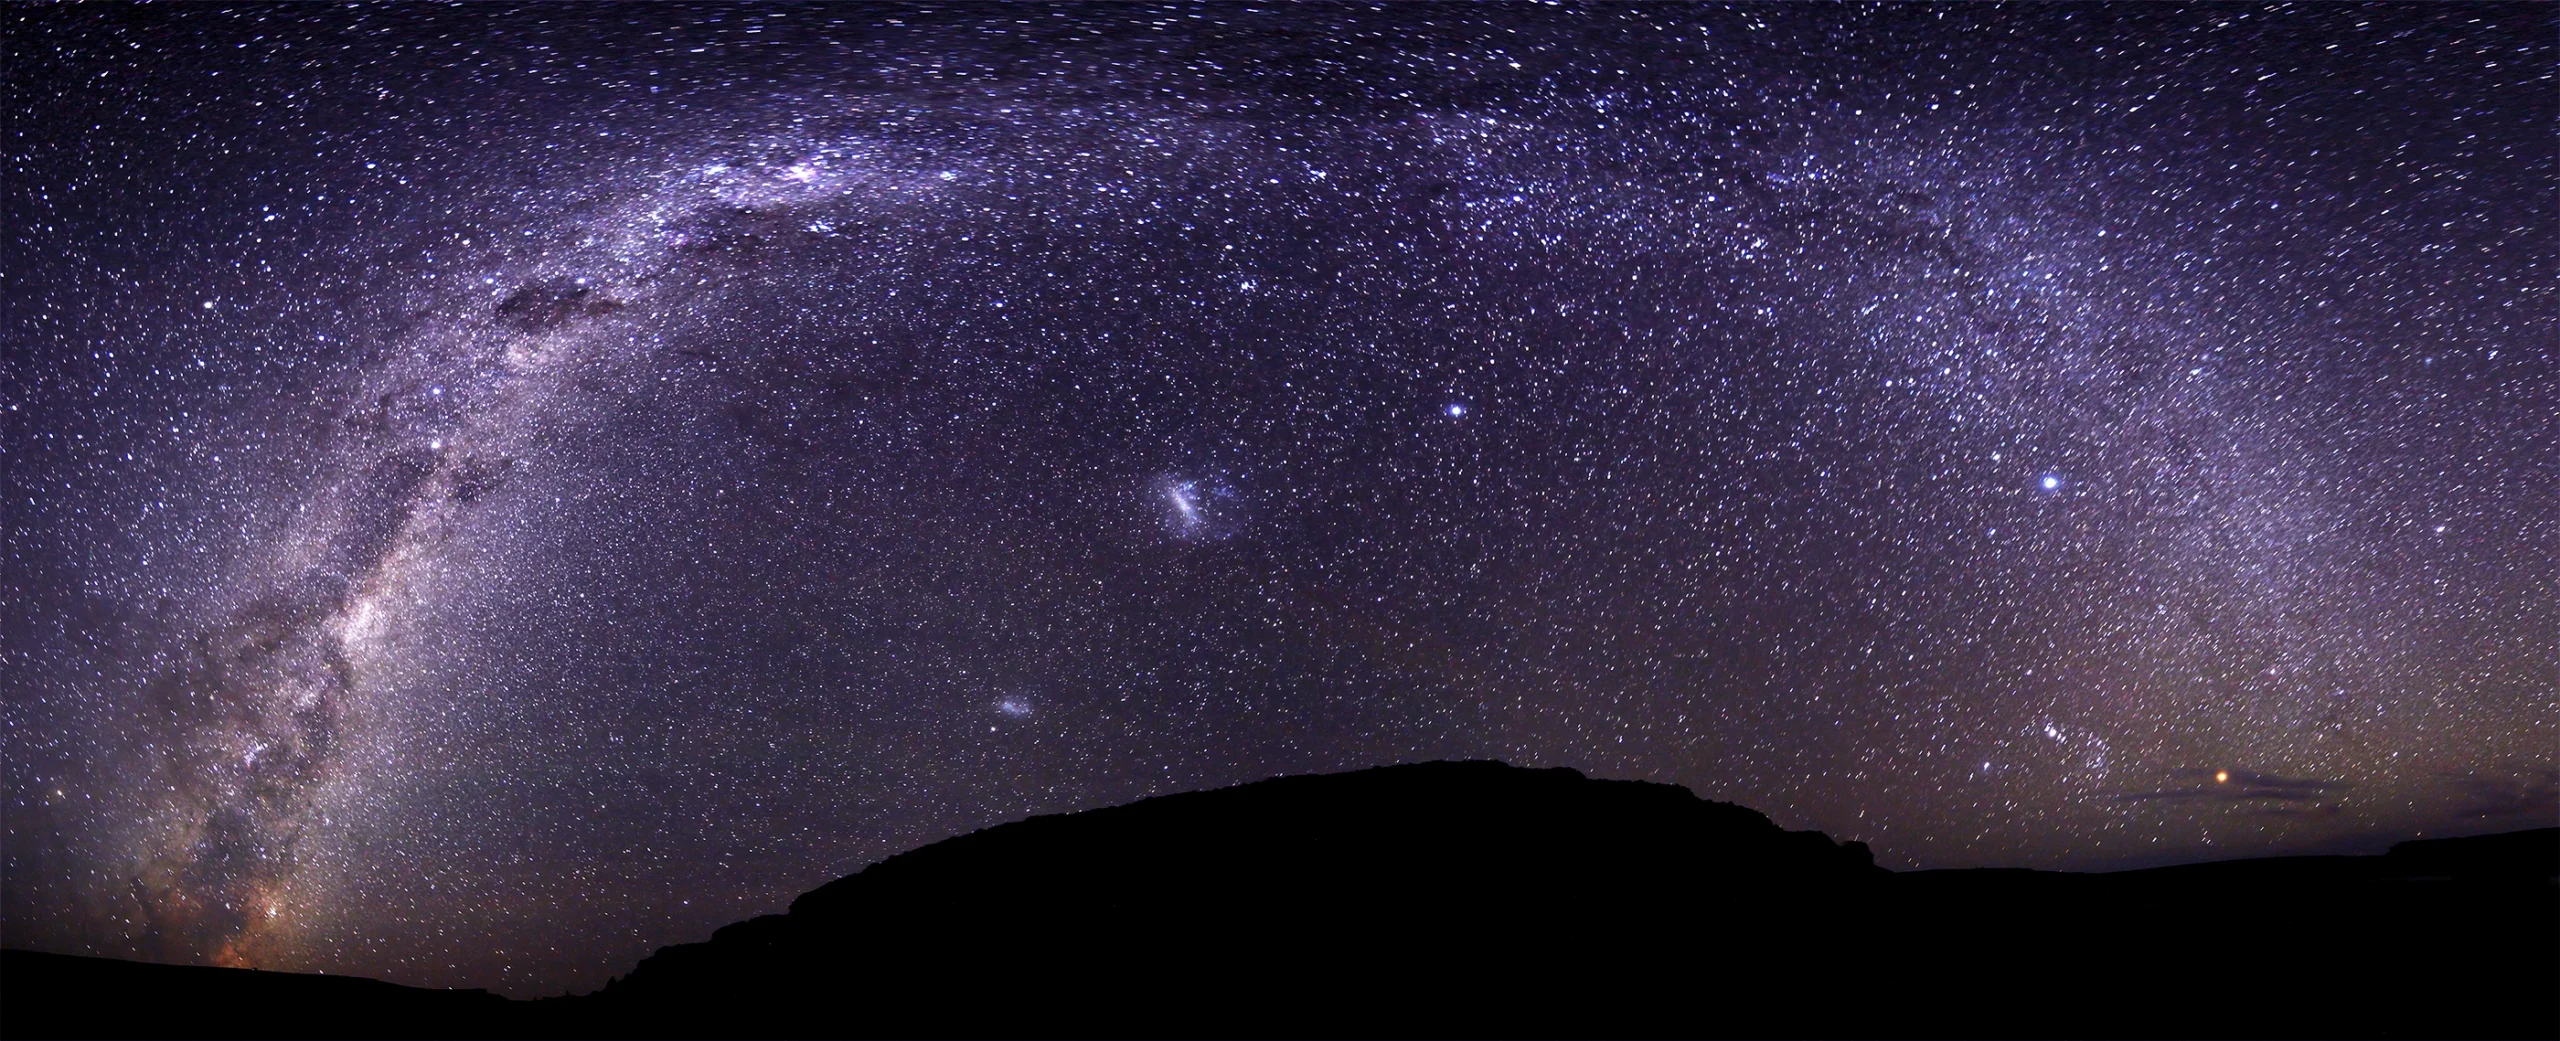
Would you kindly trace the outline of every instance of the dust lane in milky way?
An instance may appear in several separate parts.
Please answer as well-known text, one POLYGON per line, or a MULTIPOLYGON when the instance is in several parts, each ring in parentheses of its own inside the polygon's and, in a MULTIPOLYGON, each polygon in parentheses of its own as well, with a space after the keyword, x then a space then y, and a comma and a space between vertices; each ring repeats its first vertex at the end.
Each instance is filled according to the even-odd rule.
POLYGON ((580 987, 888 854, 1003 820, 1269 776, 1435 757, 1484 757, 1675 782, 1874 846, 1892 866, 2103 866, 2378 846, 2415 834, 2547 824, 2560 786, 2560 403, 2552 357, 2549 35, 2532 8, 1726 8, 1520 7, 30 9, 10 13, 10 297, 6 921, 13 944, 545 993, 580 987))

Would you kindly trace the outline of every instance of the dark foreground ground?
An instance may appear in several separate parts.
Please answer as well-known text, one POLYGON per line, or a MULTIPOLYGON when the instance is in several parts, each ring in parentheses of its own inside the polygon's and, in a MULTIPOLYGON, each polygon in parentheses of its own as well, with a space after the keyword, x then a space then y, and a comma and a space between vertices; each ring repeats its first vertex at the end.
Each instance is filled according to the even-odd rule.
POLYGON ((152 965, 9 951, 0 962, 0 1033, 8 1037, 931 1036, 2553 1037, 2560 1034, 2560 829, 2401 844, 2386 856, 2272 858, 2098 875, 2022 871, 1882 872, 1859 845, 1777 828, 1761 815, 1672 787, 1478 763, 1442 763, 1273 781, 1007 825, 907 853, 802 896, 788 913, 728 926, 706 943, 665 948, 595 995, 527 1002, 345 978, 152 965))

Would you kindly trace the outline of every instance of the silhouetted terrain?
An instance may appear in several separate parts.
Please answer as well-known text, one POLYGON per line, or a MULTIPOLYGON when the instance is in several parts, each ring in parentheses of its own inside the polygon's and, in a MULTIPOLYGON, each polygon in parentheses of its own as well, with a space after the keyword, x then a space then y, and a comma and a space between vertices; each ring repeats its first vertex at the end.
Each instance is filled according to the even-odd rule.
POLYGON ((0 952, 0 1036, 11 1038, 76 1037, 356 1037, 423 1038, 488 1034, 521 1006, 484 990, 449 991, 406 987, 364 978, 195 966, 177 966, 11 950, 0 952))
POLYGON ((2100 875, 2001 870, 1892 873, 1874 867, 1864 846, 1780 829, 1758 813, 1669 786, 1477 763, 1437 763, 1266 782, 1004 825, 900 855, 799 897, 788 913, 730 925, 706 942, 664 948, 595 995, 526 1003, 338 978, 181 968, 9 953, 0 1028, 9 1036, 281 1036, 558 1035, 562 1036, 1091 1035, 2553 1037, 2560 1023, 2560 829, 2400 844, 2388 856, 2273 858, 2100 875))

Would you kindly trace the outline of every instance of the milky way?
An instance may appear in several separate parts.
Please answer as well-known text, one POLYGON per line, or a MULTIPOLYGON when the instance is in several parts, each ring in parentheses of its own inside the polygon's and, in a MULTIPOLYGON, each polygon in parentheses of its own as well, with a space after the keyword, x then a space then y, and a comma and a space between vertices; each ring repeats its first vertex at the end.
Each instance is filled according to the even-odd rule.
POLYGON ((1459 756, 1669 781, 1874 847, 1887 865, 2099 868, 2280 852, 2369 851, 2411 835, 2549 824, 2560 810, 2560 330, 2552 290, 2554 63, 2547 9, 2524 7, 710 7, 364 8, 23 8, 8 14, 7 926, 10 945, 556 994, 903 849, 1006 820, 1290 773, 1459 756))

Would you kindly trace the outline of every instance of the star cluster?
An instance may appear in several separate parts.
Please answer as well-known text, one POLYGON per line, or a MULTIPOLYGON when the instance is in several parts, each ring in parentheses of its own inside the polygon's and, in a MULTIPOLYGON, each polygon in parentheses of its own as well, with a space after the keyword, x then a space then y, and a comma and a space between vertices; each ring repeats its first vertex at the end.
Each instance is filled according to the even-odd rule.
POLYGON ((1669 781, 1874 847, 1888 866, 2113 867, 2251 854, 2372 849, 2414 834, 2550 824, 2560 778, 2560 330, 2552 297, 2553 46, 2540 8, 2453 6, 1219 6, 30 7, 8 13, 6 883, 11 944, 557 994, 898 851, 1005 820, 1286 774, 1460 756, 1669 781))

